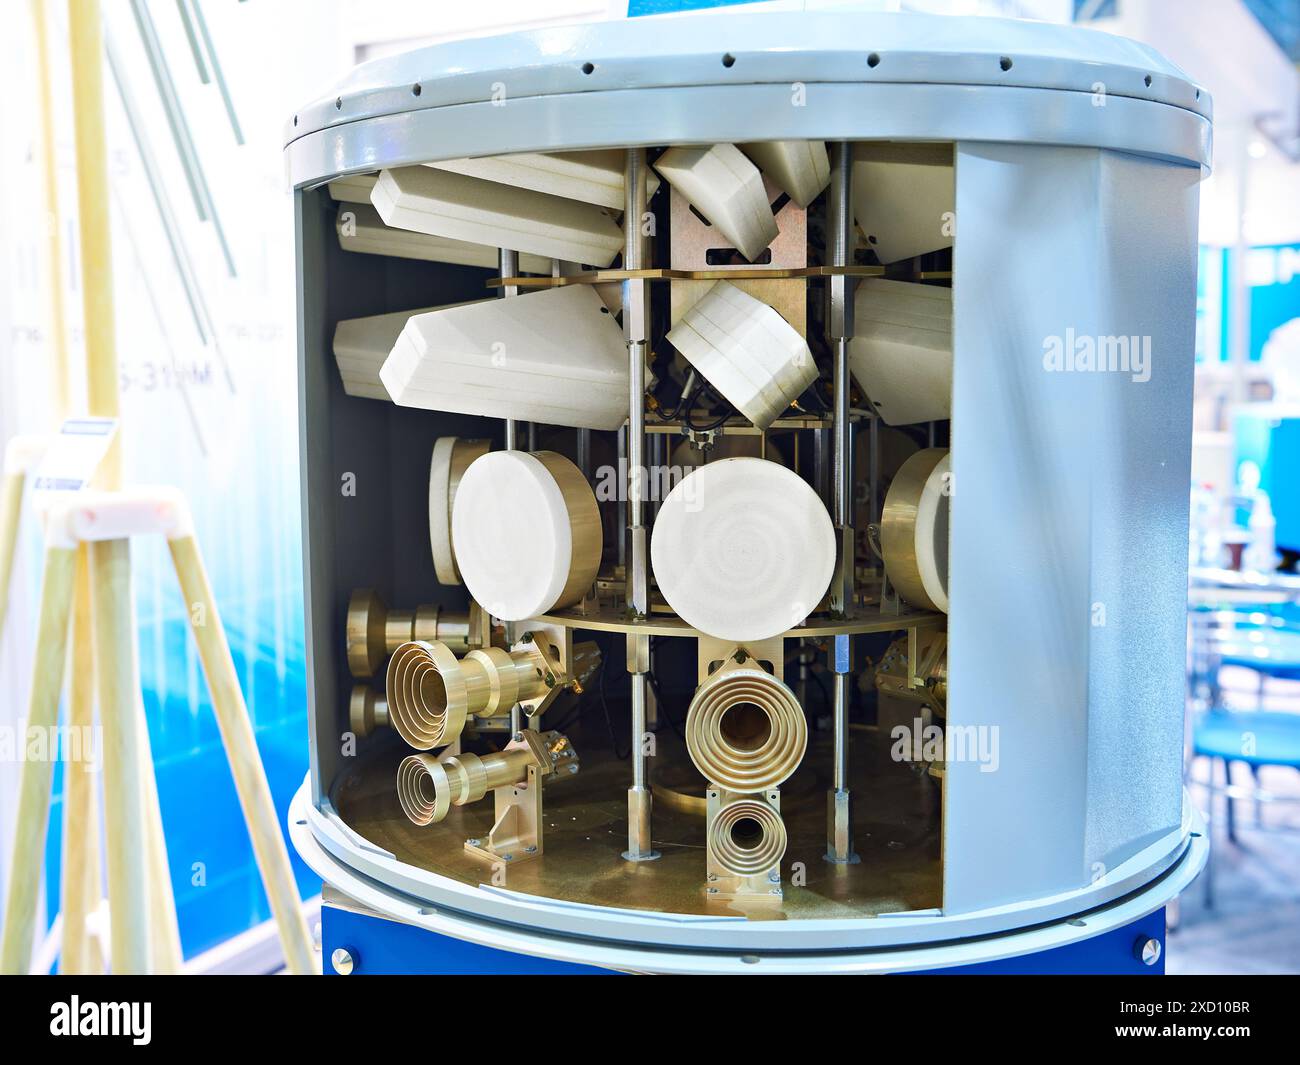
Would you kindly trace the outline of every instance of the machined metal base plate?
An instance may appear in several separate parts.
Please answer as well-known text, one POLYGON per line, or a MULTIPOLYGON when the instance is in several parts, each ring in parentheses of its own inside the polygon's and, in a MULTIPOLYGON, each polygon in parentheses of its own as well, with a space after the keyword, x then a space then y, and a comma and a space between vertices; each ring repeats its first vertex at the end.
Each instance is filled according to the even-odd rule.
MULTIPOLYGON (((939 790, 935 782, 888 758, 888 742, 872 732, 855 730, 850 759, 856 816, 855 842, 862 864, 838 867, 825 862, 825 793, 830 779, 813 767, 830 766, 829 746, 812 743, 802 768, 791 778, 782 803, 789 841, 782 867, 784 898, 778 906, 709 899, 705 891, 705 818, 659 802, 654 805, 653 844, 663 857, 654 862, 626 862, 628 762, 582 744, 581 733, 569 732, 583 756, 582 774, 547 786, 544 793, 545 852, 534 861, 489 869, 464 850, 465 839, 486 837, 492 818, 491 802, 454 808, 443 823, 419 828, 405 818, 395 797, 394 776, 403 751, 397 744, 370 756, 341 781, 333 802, 350 829, 403 862, 470 885, 489 884, 516 892, 575 903, 693 915, 742 916, 761 921, 860 916, 938 908, 941 904, 939 790)), ((690 763, 684 747, 666 727, 659 732, 655 767, 680 780, 666 767, 690 763)))

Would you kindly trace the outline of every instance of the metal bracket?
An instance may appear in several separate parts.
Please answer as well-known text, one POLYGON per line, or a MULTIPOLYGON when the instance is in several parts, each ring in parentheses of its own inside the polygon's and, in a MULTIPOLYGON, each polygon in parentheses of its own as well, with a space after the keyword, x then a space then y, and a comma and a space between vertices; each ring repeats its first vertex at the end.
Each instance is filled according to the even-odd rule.
POLYGON ((717 816, 727 807, 739 800, 757 801, 768 807, 780 818, 780 788, 772 788, 760 793, 746 794, 733 793, 710 783, 706 795, 706 836, 710 842, 707 846, 706 871, 706 894, 709 901, 744 901, 748 903, 778 905, 784 900, 779 861, 766 868, 748 875, 738 875, 725 867, 718 859, 712 845, 710 831, 717 816))
POLYGON ((772 674, 779 680, 784 680, 784 637, 780 636, 758 641, 750 641, 742 646, 732 641, 701 635, 697 643, 698 681, 700 684, 719 671, 744 667, 751 660, 770 664, 772 674), (719 665, 711 670, 715 662, 719 665))
POLYGON ((579 763, 575 750, 564 735, 555 731, 543 733, 528 729, 504 747, 504 751, 526 749, 532 759, 521 780, 494 789, 495 819, 486 841, 471 838, 464 844, 465 852, 494 864, 498 862, 516 863, 539 857, 543 851, 543 801, 542 790, 544 777, 554 774, 572 775, 578 771, 579 763))

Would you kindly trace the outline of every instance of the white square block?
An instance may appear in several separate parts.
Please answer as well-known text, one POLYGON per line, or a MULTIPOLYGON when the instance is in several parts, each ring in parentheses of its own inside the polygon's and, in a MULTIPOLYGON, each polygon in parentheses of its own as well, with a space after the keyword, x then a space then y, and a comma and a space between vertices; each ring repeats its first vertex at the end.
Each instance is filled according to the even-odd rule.
POLYGON ((617 429, 627 418, 629 375, 627 352, 619 326, 590 286, 572 285, 430 312, 410 318, 380 371, 380 378, 393 401, 405 406, 602 430, 617 429))
POLYGON ((817 140, 807 141, 806 140, 759 142, 739 145, 740 150, 799 207, 807 208, 830 183, 830 164, 825 142, 817 140))
MULTIPOLYGON (((519 153, 496 156, 447 160, 424 164, 430 167, 592 204, 621 212, 625 204, 625 152, 619 148, 598 150, 544 153, 519 153)), ((660 183, 657 175, 650 171, 647 175, 647 198, 656 191, 660 183)))
POLYGON ((333 340, 333 352, 347 395, 389 401, 390 397, 379 378, 379 371, 410 317, 438 309, 432 307, 403 311, 338 321, 333 340))
POLYGON ((858 285, 855 295, 855 335, 849 346, 851 372, 884 422, 896 426, 951 417, 953 357, 951 288, 868 278, 858 285))
POLYGON ((654 168, 676 189, 752 263, 777 237, 779 231, 758 169, 734 144, 715 144, 710 146, 680 147, 668 149, 654 162, 654 168))
MULTIPOLYGON (((499 266, 499 248, 484 245, 387 227, 373 205, 349 202, 341 203, 336 221, 336 230, 341 248, 349 252, 382 255, 494 269, 499 266)), ((519 257, 519 269, 525 273, 550 274, 551 259, 522 253, 519 257)))
POLYGON ((726 281, 719 281, 688 311, 666 337, 698 372, 757 427, 767 429, 817 377, 817 368, 805 340, 775 310, 726 281))
POLYGON ((953 246, 955 190, 951 145, 878 143, 855 145, 852 173, 852 192, 854 215, 869 244, 883 264, 953 246))
POLYGON ((607 268, 623 248, 623 231, 603 209, 577 201, 424 166, 416 166, 383 171, 372 192, 372 201, 385 223, 391 227, 607 268))

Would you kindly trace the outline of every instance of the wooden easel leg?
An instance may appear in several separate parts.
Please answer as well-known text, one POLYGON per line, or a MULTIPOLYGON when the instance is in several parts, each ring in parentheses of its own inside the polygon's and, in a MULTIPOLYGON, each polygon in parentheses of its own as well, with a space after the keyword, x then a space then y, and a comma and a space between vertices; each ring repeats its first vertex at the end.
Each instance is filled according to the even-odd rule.
POLYGON ((46 757, 26 758, 22 761, 10 879, 0 950, 0 971, 10 974, 26 973, 30 963, 50 801, 53 765, 56 749, 53 737, 58 720, 77 555, 76 549, 51 547, 46 550, 40 611, 24 747, 37 730, 44 730, 47 738, 46 757))
POLYGON ((278 927, 288 969, 297 974, 315 972, 315 958, 301 908, 301 903, 245 703, 196 539, 191 535, 169 540, 169 546, 210 690, 219 727, 253 845, 261 877, 278 927))
POLYGON ((183 960, 173 891, 150 742, 143 707, 140 703, 138 756, 147 834, 147 858, 149 869, 149 918, 152 970, 156 974, 179 973, 183 960))
POLYGON ((0 489, 0 636, 3 635, 6 616, 10 584, 19 529, 25 477, 24 472, 4 472, 3 485, 0 489))
MULTIPOLYGON (((86 918, 99 907, 101 893, 97 788, 98 775, 87 765, 69 762, 64 766, 64 795, 61 906, 63 925, 59 970, 63 974, 98 974, 103 972, 103 958, 97 941, 87 935, 86 918)), ((77 551, 68 693, 68 723, 71 735, 81 737, 83 758, 90 753, 94 726, 94 684, 91 592, 88 548, 83 543, 77 551)))
POLYGON ((104 803, 110 912, 112 970, 116 973, 146 973, 150 965, 148 857, 148 835, 140 761, 140 690, 135 657, 135 625, 132 604, 129 541, 115 540, 90 544, 96 678, 103 735, 102 743, 104 803))

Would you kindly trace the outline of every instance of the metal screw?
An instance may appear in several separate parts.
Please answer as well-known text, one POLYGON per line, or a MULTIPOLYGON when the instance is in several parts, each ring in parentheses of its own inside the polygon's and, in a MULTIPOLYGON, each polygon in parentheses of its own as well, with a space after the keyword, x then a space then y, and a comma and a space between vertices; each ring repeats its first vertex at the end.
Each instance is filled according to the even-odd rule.
POLYGON ((1162 952, 1162 945, 1159 940, 1151 937, 1139 937, 1135 942, 1133 950, 1135 958, 1147 966, 1154 966, 1160 959, 1162 952))
POLYGON ((331 955, 331 964, 335 973, 342 975, 349 975, 354 971, 355 959, 348 949, 341 947, 335 949, 331 955))
POLYGON ((769 875, 770 882, 775 883, 780 883, 780 876, 777 872, 769 875))
POLYGON ((534 853, 537 851, 537 847, 534 845, 530 845, 525 848, 526 853, 534 853))
POLYGON ((513 854, 509 853, 502 855, 503 861, 509 862, 513 860, 513 854))
POLYGON ((466 841, 469 846, 476 847, 480 846, 480 839, 476 838, 471 838, 466 841))
POLYGON ((709 894, 714 894, 719 890, 715 887, 710 887, 706 889, 709 894))

